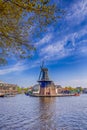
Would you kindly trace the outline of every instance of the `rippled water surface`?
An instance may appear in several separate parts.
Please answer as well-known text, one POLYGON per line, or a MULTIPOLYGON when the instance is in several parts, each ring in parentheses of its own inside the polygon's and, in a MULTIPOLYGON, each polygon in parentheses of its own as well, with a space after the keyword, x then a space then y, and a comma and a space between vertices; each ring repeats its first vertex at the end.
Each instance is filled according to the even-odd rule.
POLYGON ((0 98, 0 130, 87 130, 87 95, 83 95, 75 97, 59 97, 47 98, 31 97, 23 95, 18 95, 14 97, 4 98, 0 98))

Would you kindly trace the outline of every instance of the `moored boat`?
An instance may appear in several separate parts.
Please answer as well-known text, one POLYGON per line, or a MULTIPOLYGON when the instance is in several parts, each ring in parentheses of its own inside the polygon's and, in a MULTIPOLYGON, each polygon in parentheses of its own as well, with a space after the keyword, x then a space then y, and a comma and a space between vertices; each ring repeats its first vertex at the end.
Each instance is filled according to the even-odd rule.
POLYGON ((79 93, 75 93, 74 96, 80 96, 80 94, 79 93))
POLYGON ((6 97, 14 97, 16 95, 12 93, 8 93, 8 94, 3 95, 6 97))
POLYGON ((0 93, 0 97, 4 97, 4 94, 2 93, 0 93))

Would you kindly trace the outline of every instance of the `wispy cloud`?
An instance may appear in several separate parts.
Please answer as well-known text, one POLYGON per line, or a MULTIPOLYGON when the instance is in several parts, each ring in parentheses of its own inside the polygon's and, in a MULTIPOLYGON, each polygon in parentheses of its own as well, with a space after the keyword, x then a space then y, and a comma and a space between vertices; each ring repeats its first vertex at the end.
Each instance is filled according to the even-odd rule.
POLYGON ((28 68, 27 67, 27 66, 20 62, 16 63, 15 65, 4 68, 1 70, 0 71, 0 75, 8 74, 9 73, 22 71, 28 68))
POLYGON ((64 46, 64 42, 61 41, 61 42, 54 43, 50 45, 48 45, 41 49, 40 54, 43 58, 43 55, 45 59, 50 60, 55 60, 55 58, 59 59, 65 56, 66 54, 65 53, 64 46), (61 54, 61 55, 60 56, 60 54, 61 54))
POLYGON ((33 65, 32 62, 28 63, 24 62, 18 62, 14 65, 8 66, 5 67, 7 68, 3 67, 4 68, 0 69, 0 75, 5 75, 10 73, 14 73, 19 72, 17 73, 24 71, 24 70, 28 70, 32 68, 34 68, 41 65, 39 64, 43 61, 39 60, 37 60, 33 62, 33 65))
MULTIPOLYGON (((43 59, 52 60, 56 60, 61 59, 68 56, 72 55, 76 55, 81 54, 85 55, 87 51, 87 40, 82 39, 83 36, 87 34, 86 28, 87 28, 87 26, 84 26, 86 27, 82 29, 76 32, 71 33, 66 35, 63 35, 62 39, 60 39, 56 42, 51 41, 50 45, 49 43, 47 44, 42 48, 40 48, 40 54, 39 52, 40 57, 43 57, 43 59)), ((55 38, 55 33, 54 36, 55 38)))
POLYGON ((81 0, 79 1, 80 0, 76 1, 71 5, 73 6, 70 6, 70 8, 69 12, 66 17, 66 20, 73 24, 75 23, 76 24, 77 23, 78 24, 84 20, 87 16, 87 1, 85 0, 81 0), (71 21, 72 22, 70 22, 70 21, 71 21))
POLYGON ((37 46, 42 46, 44 44, 48 43, 52 38, 52 34, 50 33, 48 34, 47 34, 39 41, 34 44, 37 46))

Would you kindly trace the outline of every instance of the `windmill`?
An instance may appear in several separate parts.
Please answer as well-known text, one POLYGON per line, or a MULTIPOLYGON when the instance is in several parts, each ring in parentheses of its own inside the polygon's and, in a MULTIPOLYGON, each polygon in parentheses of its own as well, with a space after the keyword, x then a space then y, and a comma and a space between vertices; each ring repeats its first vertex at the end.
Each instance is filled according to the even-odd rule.
POLYGON ((54 94, 56 94, 56 90, 52 80, 49 79, 48 74, 48 68, 44 67, 44 62, 41 63, 43 64, 39 67, 41 68, 39 76, 38 82, 40 86, 40 88, 39 95, 44 96, 49 95, 47 96, 54 94))
POLYGON ((40 72, 38 81, 50 81, 48 75, 48 68, 42 67, 44 66, 44 62, 42 62, 42 64, 40 68, 41 68, 41 71, 40 72))

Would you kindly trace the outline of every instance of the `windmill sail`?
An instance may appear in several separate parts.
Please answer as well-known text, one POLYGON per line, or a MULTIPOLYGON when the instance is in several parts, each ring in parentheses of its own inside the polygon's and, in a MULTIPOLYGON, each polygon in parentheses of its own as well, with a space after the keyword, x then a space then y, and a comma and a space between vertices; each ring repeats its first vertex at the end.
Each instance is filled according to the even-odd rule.
POLYGON ((44 65, 44 61, 43 60, 41 67, 40 65, 41 70, 39 75, 39 79, 37 80, 40 80, 42 74, 42 70, 44 65))

